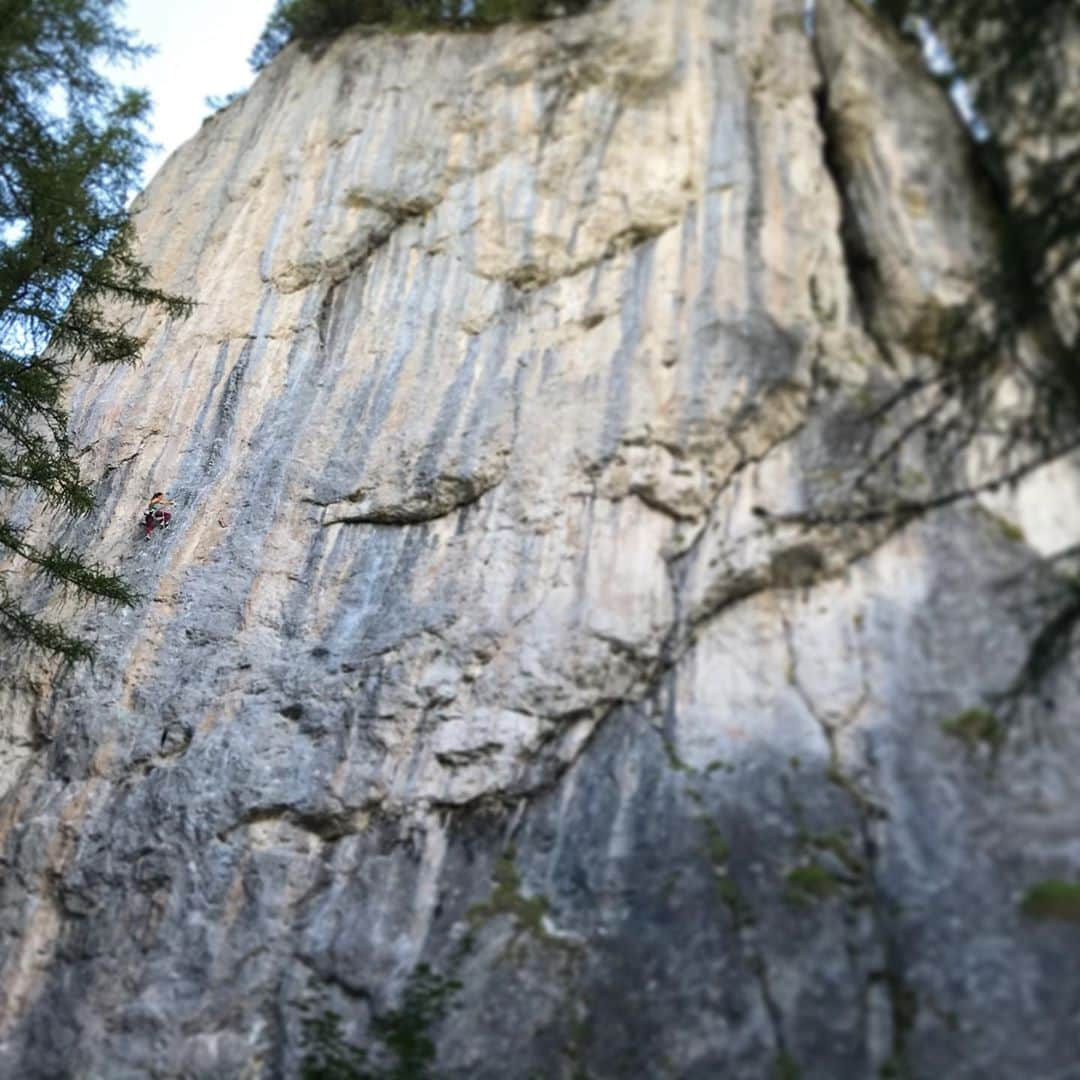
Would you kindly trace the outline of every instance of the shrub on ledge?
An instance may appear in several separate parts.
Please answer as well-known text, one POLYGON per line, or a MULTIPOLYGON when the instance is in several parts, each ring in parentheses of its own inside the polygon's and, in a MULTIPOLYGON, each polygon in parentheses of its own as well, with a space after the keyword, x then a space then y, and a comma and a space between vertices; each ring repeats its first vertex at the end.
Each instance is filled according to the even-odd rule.
POLYGON ((250 57, 250 65, 258 71, 293 40, 312 42, 331 39, 350 27, 358 25, 380 26, 404 30, 431 28, 459 30, 486 29, 511 20, 539 21, 582 12, 595 0, 279 0, 250 57))

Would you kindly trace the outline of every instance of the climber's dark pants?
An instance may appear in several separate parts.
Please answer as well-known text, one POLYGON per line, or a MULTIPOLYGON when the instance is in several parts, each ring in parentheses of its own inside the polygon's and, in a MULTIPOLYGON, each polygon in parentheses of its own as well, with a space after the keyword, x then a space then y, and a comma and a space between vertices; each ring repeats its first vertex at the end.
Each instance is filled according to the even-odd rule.
POLYGON ((148 538, 156 525, 167 526, 171 520, 171 513, 166 510, 148 511, 144 520, 146 538, 148 538))

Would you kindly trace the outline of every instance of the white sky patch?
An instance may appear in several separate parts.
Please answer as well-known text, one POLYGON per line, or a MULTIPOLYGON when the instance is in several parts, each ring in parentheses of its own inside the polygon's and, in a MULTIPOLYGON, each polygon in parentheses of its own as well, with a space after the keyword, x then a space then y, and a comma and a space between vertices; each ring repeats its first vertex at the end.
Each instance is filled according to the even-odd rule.
POLYGON ((956 70, 948 51, 934 32, 927 20, 920 18, 913 22, 922 47, 924 59, 933 75, 950 77, 949 92, 955 106, 974 137, 981 141, 988 137, 989 132, 984 122, 976 111, 969 87, 965 81, 956 74, 956 70))
POLYGON ((210 110, 204 101, 208 96, 222 96, 248 87, 254 77, 246 62, 274 6, 274 0, 159 0, 127 0, 117 21, 134 30, 141 42, 157 47, 156 54, 134 67, 113 72, 115 80, 148 89, 154 101, 151 123, 151 138, 162 147, 146 160, 143 171, 144 185, 153 176, 170 152, 196 132, 210 110))
MULTIPOLYGON (((921 44, 924 60, 932 74, 950 77, 949 93, 956 109, 976 140, 983 141, 989 137, 989 129, 976 110, 969 85, 958 75, 948 51, 927 20, 921 17, 909 20, 921 44)), ((813 36, 815 31, 814 21, 816 0, 804 0, 804 27, 808 35, 813 36)))

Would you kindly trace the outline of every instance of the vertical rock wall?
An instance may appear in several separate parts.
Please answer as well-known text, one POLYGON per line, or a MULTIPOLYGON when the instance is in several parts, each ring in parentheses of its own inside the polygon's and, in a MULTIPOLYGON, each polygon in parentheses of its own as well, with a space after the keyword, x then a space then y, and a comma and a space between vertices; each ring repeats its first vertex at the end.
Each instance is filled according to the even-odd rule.
POLYGON ((955 117, 906 47, 840 0, 821 5, 812 41, 798 0, 615 0, 591 15, 486 35, 345 35, 316 55, 289 49, 169 161, 136 206, 143 251, 159 282, 198 301, 184 323, 140 316, 147 349, 138 367, 87 373, 71 411, 101 510, 79 542, 127 570, 147 599, 133 612, 70 612, 99 648, 94 666, 59 674, 25 657, 5 662, 0 725, 0 1073, 22 1077, 293 1076, 305 1054, 300 1004, 336 1009, 346 1038, 381 1051, 371 1019, 397 1007, 421 963, 460 981, 446 1019, 431 1022, 442 1076, 676 1077, 1066 1076, 1080 1057, 1080 929, 1022 915, 1024 890, 1080 871, 1078 668, 1059 656, 1032 676, 1032 649, 1072 596, 1051 557, 1077 541, 1078 471, 1066 462, 1004 503, 934 497, 971 478, 967 459, 945 472, 907 443, 884 466, 888 491, 938 508, 890 515, 865 502, 867 462, 891 436, 882 409, 926 359, 949 311, 969 301, 992 243, 955 117), (172 530, 143 542, 136 519, 152 490, 177 500, 172 530))

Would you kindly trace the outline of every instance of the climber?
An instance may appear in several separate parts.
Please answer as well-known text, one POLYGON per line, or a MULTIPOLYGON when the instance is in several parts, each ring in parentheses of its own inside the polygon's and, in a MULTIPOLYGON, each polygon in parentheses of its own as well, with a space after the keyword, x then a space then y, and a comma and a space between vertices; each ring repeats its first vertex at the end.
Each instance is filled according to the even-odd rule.
POLYGON ((172 514, 164 508, 169 504, 162 492, 157 492, 150 499, 143 521, 145 532, 144 539, 148 541, 155 526, 166 528, 170 525, 172 514))

